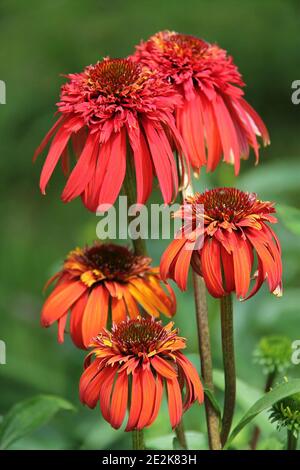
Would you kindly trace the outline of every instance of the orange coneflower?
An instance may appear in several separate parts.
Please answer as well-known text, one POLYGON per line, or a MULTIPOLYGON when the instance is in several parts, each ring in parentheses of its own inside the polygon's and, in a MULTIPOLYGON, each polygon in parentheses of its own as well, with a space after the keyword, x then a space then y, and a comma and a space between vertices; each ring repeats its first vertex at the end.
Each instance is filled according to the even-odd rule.
POLYGON ((171 242, 161 259, 161 275, 163 279, 169 277, 175 280, 181 289, 186 288, 188 270, 191 263, 195 271, 203 277, 212 296, 221 297, 231 292, 236 292, 237 297, 242 299, 252 297, 260 288, 262 284, 266 279, 270 291, 279 296, 281 295, 282 275, 281 249, 278 238, 267 223, 276 223, 277 219, 272 215, 275 211, 273 203, 260 201, 254 193, 243 192, 237 189, 224 187, 206 191, 189 198, 175 216, 187 218, 178 238, 171 242), (252 276, 256 281, 250 293, 248 293, 252 276), (199 237, 203 237, 203 243, 200 247, 199 237), (197 240, 197 229, 199 236, 197 240))
POLYGON ((240 167, 240 158, 248 158, 250 146, 252 147, 258 162, 259 146, 256 136, 261 137, 264 145, 269 144, 269 135, 264 123, 255 111, 243 97, 244 93, 242 89, 244 85, 240 74, 231 57, 216 44, 212 44, 193 36, 168 31, 164 31, 156 34, 147 41, 138 46, 134 57, 138 62, 158 71, 163 79, 172 83, 174 87, 182 96, 184 103, 183 107, 177 108, 176 119, 178 128, 182 135, 187 148, 189 158, 194 168, 198 170, 205 165, 208 171, 213 171, 223 156, 226 163, 234 163, 236 175, 240 167))
POLYGON ((153 174, 157 176, 165 203, 170 203, 177 193, 178 185, 176 162, 172 150, 176 149, 182 154, 182 139, 175 125, 173 114, 175 107, 180 105, 181 97, 170 84, 160 78, 157 73, 128 59, 106 59, 86 67, 82 73, 68 75, 69 82, 62 86, 60 100, 57 106, 60 117, 36 150, 34 158, 44 149, 53 136, 53 139, 40 178, 40 187, 43 194, 48 182, 60 158, 65 175, 69 175, 70 159, 68 145, 71 141, 77 161, 68 179, 62 195, 63 202, 68 202, 80 195, 86 207, 95 212, 100 204, 113 204, 118 196, 126 174, 126 161, 128 148, 135 167, 137 191, 137 203, 145 203, 151 193, 153 174))
POLYGON ((131 318, 135 318, 140 315, 139 306, 146 313, 157 318, 162 313, 169 317, 175 315, 176 301, 174 293, 168 284, 160 282, 159 268, 150 266, 151 258, 134 255, 128 248, 112 244, 107 244, 96 242, 92 247, 78 248, 70 252, 61 270, 50 279, 47 285, 56 280, 55 287, 43 306, 41 318, 42 325, 47 327, 58 320, 58 342, 64 342, 64 333, 69 311, 70 311, 70 333, 73 341, 79 348, 87 348, 92 338, 96 336, 107 324, 109 311, 111 311, 113 323, 118 323, 126 319, 127 315, 131 318), (167 293, 163 288, 162 283, 166 287, 167 293))
POLYGON ((197 400, 202 404, 203 398, 203 389, 197 371, 188 359, 182 354, 181 349, 185 348, 185 340, 179 336, 171 321, 165 328, 161 323, 148 318, 144 319, 139 317, 132 320, 128 320, 113 326, 111 333, 105 329, 94 341, 92 345, 93 349, 87 357, 85 363, 85 370, 80 381, 80 397, 82 402, 93 409, 99 400, 102 415, 114 428, 118 428, 122 425, 128 404, 130 404, 126 431, 139 430, 151 425, 157 417, 161 403, 164 384, 167 390, 169 411, 172 428, 176 427, 180 421, 183 413, 197 400), (185 387, 185 393, 183 398, 182 393, 185 387), (96 357, 92 363, 92 356, 96 357))

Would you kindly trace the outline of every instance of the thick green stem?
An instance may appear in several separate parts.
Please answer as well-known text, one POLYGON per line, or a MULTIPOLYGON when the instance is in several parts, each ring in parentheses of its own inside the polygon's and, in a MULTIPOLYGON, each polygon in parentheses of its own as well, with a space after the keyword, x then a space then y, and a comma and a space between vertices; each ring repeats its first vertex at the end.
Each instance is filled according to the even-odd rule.
MULTIPOLYGON (((206 295, 206 287, 203 278, 194 272, 193 273, 193 281, 195 301, 199 348, 201 363, 201 373, 205 385, 212 393, 214 392, 213 377, 213 371, 209 329, 207 304, 206 295)), ((209 446, 211 450, 221 450, 221 445, 219 427, 219 418, 217 413, 210 401, 208 397, 205 397, 205 403, 206 417, 208 432, 209 446)))
POLYGON ((297 438, 292 431, 288 430, 287 433, 287 450, 297 450, 297 438))
POLYGON ((187 450, 188 448, 187 442, 184 429, 183 422, 182 420, 177 427, 175 429, 176 436, 181 448, 187 450))
POLYGON ((230 432, 235 408, 236 388, 236 378, 235 365, 234 348, 233 325, 233 318, 232 299, 230 294, 221 298, 221 323, 222 341, 223 361, 225 381, 225 391, 224 408, 222 420, 221 442, 223 447, 225 445, 230 432))
POLYGON ((143 432, 142 430, 135 430, 133 431, 132 432, 132 444, 133 450, 144 450, 145 448, 145 446, 143 432))

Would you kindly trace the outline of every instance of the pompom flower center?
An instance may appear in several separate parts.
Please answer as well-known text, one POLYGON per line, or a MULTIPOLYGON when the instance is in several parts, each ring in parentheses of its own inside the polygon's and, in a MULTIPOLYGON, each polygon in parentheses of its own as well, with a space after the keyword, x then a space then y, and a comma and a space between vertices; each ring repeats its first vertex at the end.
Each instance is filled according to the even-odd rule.
POLYGON ((147 269, 150 263, 150 259, 146 257, 134 255, 129 249, 125 247, 107 244, 97 244, 87 249, 79 256, 89 269, 95 269, 100 271, 106 279, 121 279, 125 277, 127 278, 131 275, 133 275, 147 269))
POLYGON ((205 217, 221 222, 225 221, 232 222, 238 221, 242 217, 250 213, 257 199, 255 193, 247 193, 235 188, 216 188, 218 189, 209 190, 201 194, 196 195, 192 202, 196 205, 195 206, 203 204, 205 217))
POLYGON ((131 354, 138 356, 146 354, 155 353, 161 343, 173 338, 176 334, 176 331, 170 332, 162 326, 160 322, 155 322, 151 319, 143 318, 132 320, 118 324, 113 329, 111 338, 112 344, 115 344, 120 351, 126 355, 131 354))
POLYGON ((148 77, 150 72, 144 70, 141 66, 126 59, 106 59, 92 66, 88 67, 87 76, 87 82, 92 91, 100 95, 108 96, 111 95, 115 96, 118 95, 129 95, 141 88, 148 77))
POLYGON ((178 55, 184 55, 188 54, 189 56, 193 56, 194 58, 198 58, 203 55, 209 45, 204 41, 194 36, 176 33, 170 35, 166 38, 168 47, 173 47, 174 51, 176 51, 178 55))

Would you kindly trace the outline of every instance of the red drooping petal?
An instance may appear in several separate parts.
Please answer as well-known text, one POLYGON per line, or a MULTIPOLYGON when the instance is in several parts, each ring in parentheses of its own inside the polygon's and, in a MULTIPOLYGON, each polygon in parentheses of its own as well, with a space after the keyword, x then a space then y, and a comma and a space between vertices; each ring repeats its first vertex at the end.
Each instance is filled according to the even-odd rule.
POLYGON ((128 397, 128 376, 125 370, 124 372, 118 373, 114 388, 111 401, 110 412, 110 423, 116 430, 120 427, 124 419, 126 412, 127 403, 128 397))
POLYGON ((238 298, 242 298, 246 297, 249 287, 250 283, 250 279, 253 261, 253 257, 251 247, 247 240, 243 239, 241 235, 234 232, 226 234, 229 239, 232 250, 233 264, 234 268, 235 288, 236 294, 238 298))
POLYGON ((53 140, 51 145, 45 162, 40 176, 40 189, 43 194, 45 194, 45 190, 48 182, 67 144, 72 132, 72 130, 64 128, 66 126, 62 126, 57 132, 53 140))
POLYGON ((71 309, 70 324, 70 331, 71 337, 75 345, 79 348, 84 349, 86 348, 83 341, 82 332, 82 318, 84 313, 88 298, 88 290, 86 290, 84 294, 78 299, 71 309))
POLYGON ((96 377, 99 372, 99 362, 100 361, 96 360, 93 362, 86 368, 81 376, 79 384, 79 393, 80 401, 85 404, 85 392, 90 382, 96 377))
POLYGON ((88 299, 82 318, 82 337, 84 346, 87 347, 90 345, 92 339, 100 333, 102 328, 106 326, 107 317, 108 313, 108 300, 109 298, 108 293, 105 287, 100 285, 93 288, 90 293, 88 299))
POLYGON ((117 371, 117 365, 112 367, 105 367, 105 371, 106 373, 103 379, 102 384, 100 388, 100 408, 103 416, 106 421, 110 422, 111 395, 114 382, 117 371))
POLYGON ((111 150, 110 157, 107 164, 106 171, 104 175, 100 190, 98 204, 114 204, 114 203, 120 192, 124 180, 126 169, 126 135, 125 128, 122 128, 119 132, 115 133, 111 139, 111 150))
POLYGON ((180 251, 183 247, 186 242, 187 241, 184 238, 178 239, 173 240, 164 252, 161 258, 160 265, 160 274, 162 279, 165 280, 170 277, 174 279, 172 274, 173 270, 171 270, 171 266, 174 262, 180 251))
POLYGON ((173 429, 178 425, 181 419, 183 411, 181 391, 179 384, 177 379, 166 379, 167 386, 168 398, 168 405, 171 425, 173 429))
POLYGON ((139 419, 142 406, 142 401, 143 391, 142 384, 141 375, 139 370, 135 370, 132 375, 132 383, 131 402, 128 421, 125 431, 131 431, 136 428, 139 419))
POLYGON ((137 204, 144 204, 150 196, 152 190, 153 170, 152 163, 149 151, 143 135, 139 127, 133 127, 127 126, 129 140, 133 153, 136 177, 137 189, 137 204))
POLYGON ((58 319, 58 341, 59 343, 63 343, 64 341, 64 334, 67 321, 68 316, 68 312, 58 319))
POLYGON ((126 318, 126 306, 123 298, 119 299, 114 297, 111 300, 112 322, 117 324, 125 320, 126 318))
POLYGON ((45 302, 42 310, 41 319, 42 326, 48 327, 66 313, 69 309, 85 291, 87 287, 83 284, 78 282, 65 282, 56 287, 45 302))
POLYGON ((209 291, 212 296, 217 297, 221 297, 227 294, 223 286, 220 258, 220 243, 213 238, 205 240, 201 252, 201 270, 206 284, 209 291))
POLYGON ((235 174, 238 175, 240 166, 240 157, 239 146, 235 128, 233 124, 232 119, 228 110, 220 94, 216 94, 215 101, 214 99, 212 103, 214 108, 215 117, 217 122, 223 149, 224 156, 224 160, 228 163, 234 163, 235 169, 235 174))
POLYGON ((177 377, 177 374, 172 365, 162 358, 157 355, 156 355, 151 358, 151 364, 154 369, 155 369, 157 373, 164 377, 169 379, 173 379, 177 377))
POLYGON ((59 125, 63 124, 64 119, 65 121, 65 116, 60 116, 60 118, 59 118, 48 132, 44 138, 41 143, 36 150, 33 157, 33 161, 35 161, 39 155, 44 149, 47 145, 50 140, 59 126, 59 125))
POLYGON ((149 426, 154 422, 157 417, 160 407, 162 399, 163 391, 163 380, 161 376, 157 374, 156 378, 156 382, 155 399, 152 413, 151 417, 148 422, 148 426, 149 426))
POLYGON ((142 398, 142 405, 139 418, 137 425, 137 429, 142 429, 150 424, 149 423, 152 416, 153 411, 155 402, 155 397, 156 385, 155 380, 148 364, 142 371, 140 371, 141 376, 143 397, 142 398))
POLYGON ((92 134, 89 134, 82 152, 75 167, 69 177, 66 185, 62 194, 62 200, 66 202, 70 201, 81 194, 84 190, 90 181, 93 176, 95 169, 96 160, 98 152, 98 145, 99 135, 96 133, 92 134))
POLYGON ((146 136, 149 146, 152 158, 162 194, 164 202, 168 204, 172 201, 173 195, 173 169, 171 164, 169 158, 166 158, 166 154, 164 150, 164 144, 162 140, 162 132, 159 132, 158 130, 149 119, 143 119, 142 121, 146 136))
POLYGON ((221 245, 221 254, 223 271, 224 275, 225 285, 225 291, 229 293, 234 291, 235 289, 234 271, 233 262, 233 257, 231 253, 230 255, 226 249, 225 249, 223 245, 221 245))

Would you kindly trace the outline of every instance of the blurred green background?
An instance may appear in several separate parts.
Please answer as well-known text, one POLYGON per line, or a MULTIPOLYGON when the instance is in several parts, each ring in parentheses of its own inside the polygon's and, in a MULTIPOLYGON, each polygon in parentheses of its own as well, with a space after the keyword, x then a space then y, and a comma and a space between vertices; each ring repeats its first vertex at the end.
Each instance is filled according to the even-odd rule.
MULTIPOLYGON (((59 169, 49 185, 47 197, 41 197, 38 187, 42 158, 33 166, 31 160, 34 150, 54 121, 55 104, 64 73, 81 71, 84 66, 108 55, 116 57, 130 54, 137 42, 162 29, 172 29, 202 37, 211 42, 215 41, 232 54, 247 84, 246 97, 267 123, 272 141, 271 147, 262 151, 260 165, 254 169, 254 157, 243 163, 240 177, 235 180, 232 169, 222 164, 214 175, 202 175, 196 185, 198 190, 216 185, 232 185, 259 193, 260 197, 295 207, 299 205, 300 150, 299 131, 300 106, 291 103, 291 82, 300 78, 299 59, 300 5, 298 1, 268 0, 227 1, 189 0, 182 2, 171 0, 97 0, 67 0, 37 1, 0 0, 0 79, 7 83, 7 105, 0 105, 1 163, 1 233, 0 338, 7 344, 7 365, 0 365, 0 415, 5 414, 12 405, 21 400, 40 393, 56 394, 69 400, 77 406, 77 413, 63 413, 38 431, 16 443, 13 448, 44 449, 117 449, 130 447, 130 435, 112 430, 103 420, 98 410, 92 411, 81 406, 78 399, 78 385, 84 353, 75 349, 68 338, 63 346, 56 343, 56 327, 46 330, 40 328, 39 316, 43 298, 42 290, 44 282, 58 267, 70 248, 95 240, 96 216, 86 211, 79 200, 64 206, 59 199, 64 180, 59 169)), ((264 287, 255 298, 244 303, 235 303, 235 325, 237 370, 239 378, 246 383, 238 403, 238 417, 252 402, 257 389, 262 389, 265 380, 259 368, 252 361, 252 352, 260 337, 272 333, 288 334, 292 340, 300 339, 299 312, 300 238, 294 229, 299 220, 279 224, 276 228, 282 242, 284 266, 284 295, 282 299, 273 298, 264 287)), ((186 294, 177 293, 179 306, 176 321, 182 335, 188 338, 188 352, 197 365, 197 343, 192 292, 191 287, 186 294)), ((157 438, 165 434, 164 447, 171 446, 170 427, 165 403, 158 420, 146 434, 148 445, 157 446, 157 438)), ((218 302, 209 299, 213 355, 216 368, 221 368, 218 302)), ((196 405, 185 416, 186 430, 205 433, 204 411, 196 405)), ((274 448, 280 446, 275 429, 263 419, 263 446, 274 448)), ((149 251, 157 264, 167 241, 149 242, 149 251)), ((246 447, 251 427, 242 433, 234 444, 246 447)), ((299 377, 300 365, 292 370, 292 374, 299 377)), ((283 219, 286 211, 281 207, 283 219)), ((201 443, 205 446, 204 434, 201 443)))

